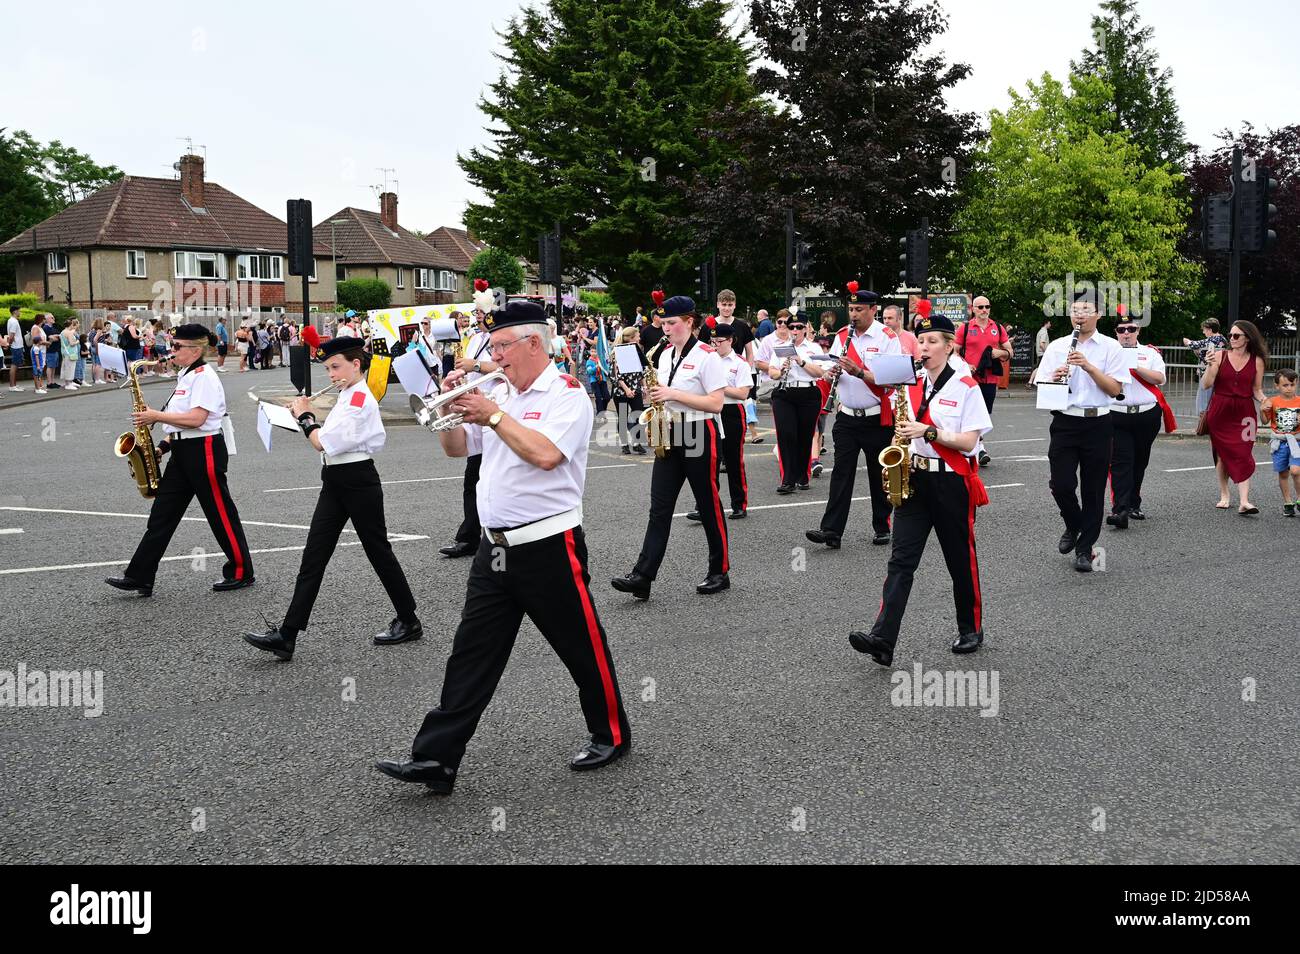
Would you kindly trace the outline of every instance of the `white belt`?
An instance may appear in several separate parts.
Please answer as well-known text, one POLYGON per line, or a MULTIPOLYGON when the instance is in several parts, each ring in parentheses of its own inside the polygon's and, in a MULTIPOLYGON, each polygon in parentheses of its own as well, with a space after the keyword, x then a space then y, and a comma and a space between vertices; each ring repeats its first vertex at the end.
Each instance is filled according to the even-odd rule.
POLYGON ((1118 413, 1123 413, 1134 414, 1146 412, 1158 406, 1155 401, 1150 403, 1135 405, 1112 405, 1112 410, 1118 413))
POLYGON ((185 429, 167 434, 167 439, 171 440, 203 438, 215 436, 219 434, 221 430, 206 431, 194 428, 185 429))
POLYGON ((485 528, 485 534, 492 543, 501 546, 518 546, 544 539, 569 530, 580 525, 582 521, 582 510, 580 506, 570 510, 512 529, 493 530, 485 528))
POLYGON ((711 420, 716 416, 712 413, 695 410, 690 410, 686 411, 671 411, 673 423, 680 423, 692 421, 704 421, 711 420))
POLYGON ((332 456, 322 452, 321 457, 322 464, 326 466, 333 466, 369 460, 373 459, 371 454, 362 452, 349 452, 332 456))
POLYGON ((919 454, 913 453, 911 456, 912 469, 916 471, 924 471, 955 472, 953 468, 940 458, 934 457, 934 458, 919 454))
POLYGON ((1061 413, 1069 416, 1090 418, 1094 417, 1103 416, 1111 412, 1109 407, 1069 407, 1053 413, 1061 413))
POLYGON ((881 414, 881 406, 877 405, 869 408, 861 409, 850 408, 841 403, 837 405, 839 413, 854 417, 866 417, 877 416, 881 414))

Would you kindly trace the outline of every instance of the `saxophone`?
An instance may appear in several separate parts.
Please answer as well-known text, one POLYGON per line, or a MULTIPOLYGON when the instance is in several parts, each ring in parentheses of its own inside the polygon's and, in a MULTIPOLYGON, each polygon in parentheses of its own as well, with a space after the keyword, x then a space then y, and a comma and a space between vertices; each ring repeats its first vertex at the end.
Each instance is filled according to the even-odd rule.
MULTIPOLYGON (((160 456, 154 444, 150 426, 138 425, 124 433, 114 441, 114 451, 117 457, 126 458, 133 478, 141 495, 146 498, 155 498, 159 488, 161 465, 160 456)), ((137 368, 142 365, 153 363, 149 360, 137 360, 128 365, 128 382, 131 388, 133 400, 132 412, 143 411, 146 406, 142 396, 137 375, 137 368)))
POLYGON ((892 506, 897 507, 910 497, 911 441, 899 435, 898 426, 911 420, 907 385, 900 385, 895 391, 893 406, 895 432, 890 445, 879 453, 878 462, 882 469, 882 483, 892 506))
MULTIPOLYGON (((639 416, 639 421, 645 432, 646 441, 653 449, 656 457, 663 458, 667 456, 671 443, 670 426, 671 418, 664 402, 653 402, 639 416)), ((657 371, 653 363, 647 363, 644 375, 644 387, 647 393, 658 386, 657 371)))

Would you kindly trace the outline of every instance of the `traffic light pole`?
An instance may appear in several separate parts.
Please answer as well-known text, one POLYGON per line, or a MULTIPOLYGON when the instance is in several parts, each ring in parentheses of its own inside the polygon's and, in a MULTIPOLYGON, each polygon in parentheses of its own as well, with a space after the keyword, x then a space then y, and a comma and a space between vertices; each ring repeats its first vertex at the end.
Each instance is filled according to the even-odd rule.
POLYGON ((1240 146, 1233 146, 1231 181, 1232 185, 1231 200, 1230 231, 1231 241, 1229 257, 1230 261, 1228 297, 1228 317, 1229 325, 1237 321, 1239 305, 1241 252, 1238 231, 1239 214, 1242 185, 1241 187, 1242 156, 1240 146))
MULTIPOLYGON (((928 252, 927 255, 927 267, 923 273, 921 285, 921 298, 928 298, 928 252)), ((927 249, 928 247, 929 223, 928 217, 922 217, 920 221, 920 226, 921 234, 927 237, 927 249)))
POLYGON ((785 261, 785 299, 784 306, 788 307, 792 299, 793 289, 794 257, 794 248, 795 234, 793 210, 787 209, 786 215, 785 236, 786 250, 785 261))
POLYGON ((555 310, 556 329, 563 328, 562 291, 562 272, 561 227, 560 221, 556 219, 555 228, 555 264, 556 272, 555 310))

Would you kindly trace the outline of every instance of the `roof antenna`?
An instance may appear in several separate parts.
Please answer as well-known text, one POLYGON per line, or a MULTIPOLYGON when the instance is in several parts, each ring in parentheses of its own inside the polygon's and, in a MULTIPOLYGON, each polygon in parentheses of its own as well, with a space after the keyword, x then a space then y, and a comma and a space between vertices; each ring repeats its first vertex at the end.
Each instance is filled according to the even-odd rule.
MULTIPOLYGON (((386 192, 390 191, 388 187, 389 173, 395 173, 395 168, 377 167, 383 174, 383 191, 386 192)), ((394 177, 394 182, 396 185, 396 180, 394 177)))

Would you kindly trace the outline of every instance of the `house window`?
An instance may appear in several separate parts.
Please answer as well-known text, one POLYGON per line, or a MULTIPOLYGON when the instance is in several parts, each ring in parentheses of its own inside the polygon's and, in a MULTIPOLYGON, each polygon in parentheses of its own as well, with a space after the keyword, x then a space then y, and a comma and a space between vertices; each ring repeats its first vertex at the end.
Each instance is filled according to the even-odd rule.
POLYGON ((242 280, 267 281, 283 281, 281 256, 265 255, 239 255, 237 259, 237 279, 242 280))
POLYGON ((336 281, 338 282, 347 281, 347 276, 346 267, 341 265, 336 265, 336 281))
POLYGON ((455 291, 455 284, 454 273, 446 270, 439 271, 439 283, 438 287, 440 290, 451 291, 455 291))
POLYGON ((177 278, 207 279, 226 279, 226 263, 224 254, 208 252, 185 252, 179 251, 174 253, 175 273, 177 278))
POLYGON ((405 289, 405 270, 398 266, 396 277, 396 289, 405 289))
POLYGON ((145 252, 137 250, 128 250, 126 253, 126 271, 127 277, 140 278, 146 278, 146 265, 145 252))
POLYGON ((311 261, 310 271, 308 277, 309 282, 314 282, 318 281, 316 266, 316 261, 313 257, 311 261))
POLYGON ((427 289, 431 287, 431 270, 423 268, 415 268, 415 285, 416 289, 427 289))
POLYGON ((68 271, 68 261, 66 253, 60 251, 48 252, 47 259, 47 271, 51 273, 59 273, 68 271))
POLYGON ((126 310, 133 312, 152 312, 151 306, 142 304, 136 304, 134 305, 128 305, 126 310))

